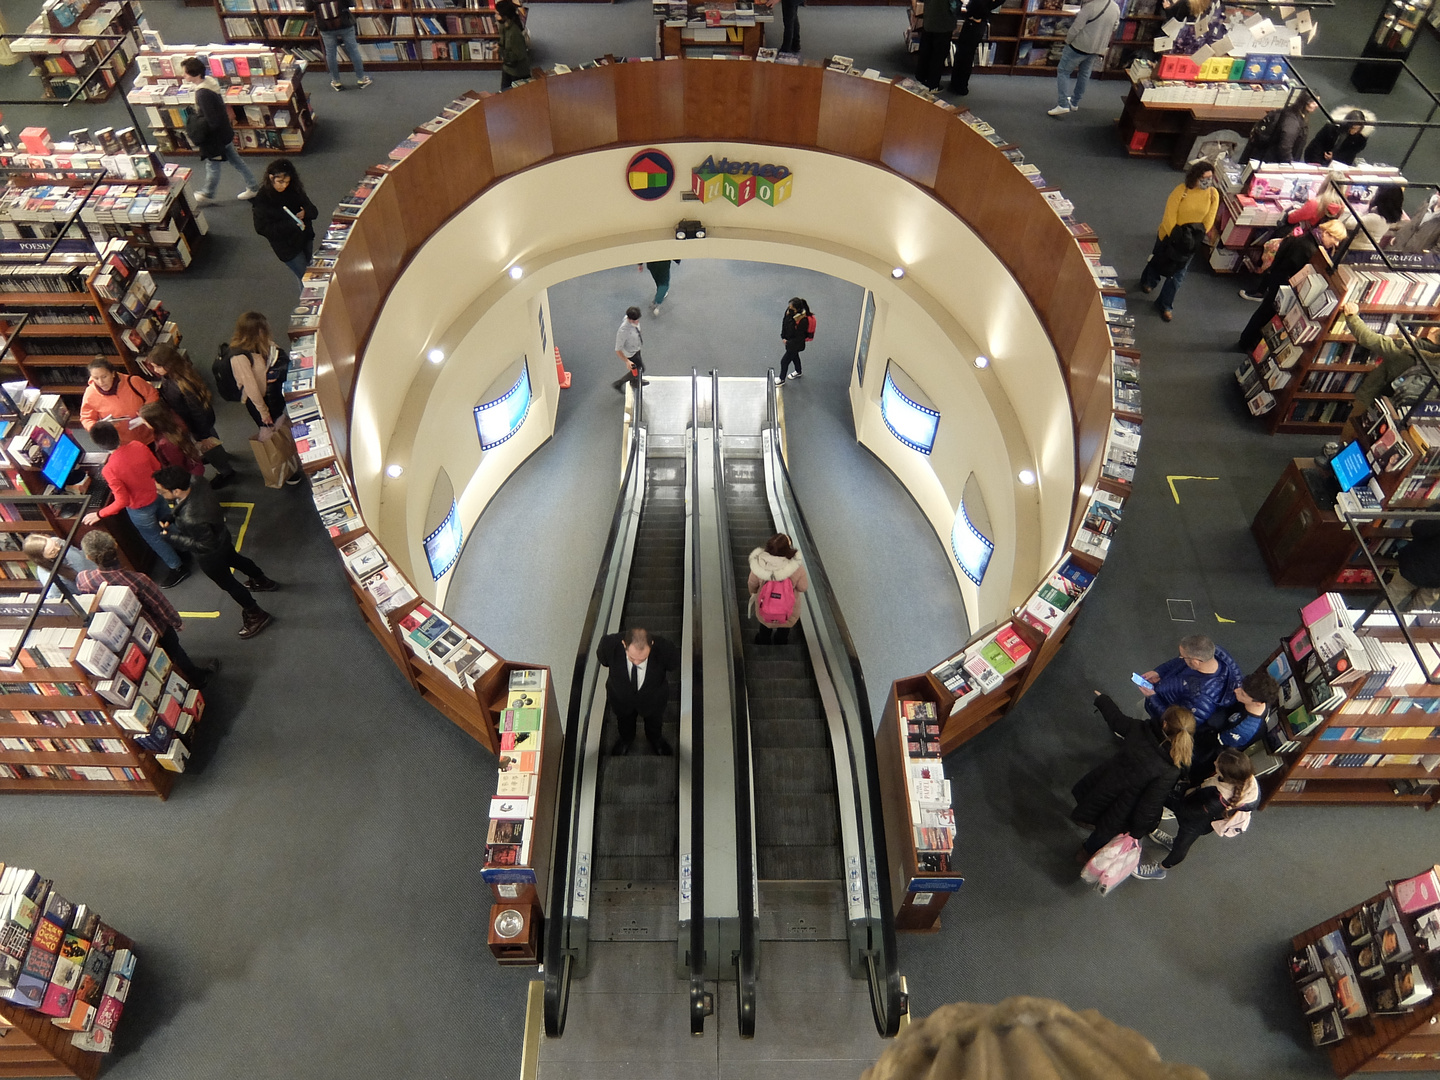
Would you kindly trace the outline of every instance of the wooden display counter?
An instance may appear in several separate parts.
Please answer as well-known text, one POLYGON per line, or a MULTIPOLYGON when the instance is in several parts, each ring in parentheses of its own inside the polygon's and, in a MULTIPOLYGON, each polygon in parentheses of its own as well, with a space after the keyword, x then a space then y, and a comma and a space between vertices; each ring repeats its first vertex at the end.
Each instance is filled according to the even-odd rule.
POLYGON ((1229 129, 1247 136, 1254 124, 1270 110, 1263 108, 1246 108, 1180 103, 1149 104, 1142 101, 1140 87, 1133 83, 1117 125, 1121 140, 1131 157, 1160 158, 1168 160, 1174 169, 1184 169, 1196 138, 1209 133, 1229 129))
MULTIPOLYGON (((1311 588, 1320 591, 1347 587, 1333 580, 1356 550, 1356 540, 1334 512, 1333 498, 1318 500, 1315 488, 1324 478, 1313 458, 1296 458, 1291 461, 1252 522, 1252 531, 1274 584, 1279 587, 1311 588)), ((1374 585, 1348 587, 1374 589, 1374 585)))

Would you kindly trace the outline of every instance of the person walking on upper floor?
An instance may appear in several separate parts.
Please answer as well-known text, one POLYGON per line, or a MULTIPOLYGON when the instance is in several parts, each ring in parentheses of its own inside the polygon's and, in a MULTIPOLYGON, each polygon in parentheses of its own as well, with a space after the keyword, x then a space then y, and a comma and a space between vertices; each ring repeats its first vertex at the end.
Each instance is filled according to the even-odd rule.
POLYGON ((643 339, 639 325, 641 314, 640 308, 633 306, 626 309, 625 317, 617 331, 615 350, 618 357, 628 365, 627 373, 612 384, 616 392, 623 392, 626 382, 632 380, 639 385, 644 373, 644 364, 641 349, 643 339))
POLYGON ((153 473, 161 466, 147 444, 139 442, 122 443, 113 423, 101 419, 90 430, 91 438, 101 449, 110 452, 101 470, 112 492, 112 501, 101 509, 84 515, 83 524, 92 525, 125 511, 139 534, 169 570, 169 575, 158 582, 164 588, 173 587, 189 576, 174 548, 166 538, 158 523, 161 505, 152 480, 153 473))
POLYGON ((1250 354, 1262 340, 1264 328, 1278 312, 1277 300, 1280 287, 1288 283, 1291 277, 1311 262, 1316 252, 1322 247, 1329 251, 1333 250, 1348 236, 1345 227, 1337 220, 1322 221, 1314 230, 1307 230, 1303 235, 1286 237, 1280 244, 1273 261, 1261 281, 1263 293, 1259 306, 1242 332, 1236 347, 1250 354))
POLYGON ((1185 636, 1179 641, 1178 655, 1141 676, 1151 683, 1153 688, 1141 687, 1147 713, 1157 719, 1172 705, 1181 705, 1189 710, 1197 723, 1205 723, 1218 708, 1230 706, 1234 701, 1233 689, 1242 682, 1243 672, 1231 656, 1206 635, 1185 636))
POLYGON ((305 0, 305 10, 316 17, 316 26, 322 41, 332 89, 338 92, 343 90, 339 65, 339 50, 343 48, 355 74, 357 88, 364 89, 374 81, 366 76, 357 38, 351 0, 305 0))
POLYGON ((179 633, 183 628, 183 621, 179 613, 157 585, 147 574, 122 568, 118 547, 113 537, 103 529, 92 529, 81 540, 82 554, 92 565, 76 575, 76 589, 82 593, 95 593, 106 583, 130 588, 140 603, 141 610, 158 632, 157 644, 166 654, 193 688, 203 689, 220 668, 218 659, 207 665, 197 665, 180 644, 179 633))
POLYGON ((1048 112, 1051 117, 1060 117, 1078 110, 1093 67, 1102 63, 1120 19, 1120 12, 1114 0, 1085 0, 1072 22, 1057 69, 1057 105, 1048 112), (1072 75, 1075 81, 1073 91, 1068 86, 1072 75))
POLYGON ((161 344, 152 349, 144 361, 160 380, 159 395, 184 425, 194 439, 204 461, 215 468, 217 475, 211 486, 218 490, 233 482, 237 473, 215 429, 215 414, 209 389, 186 355, 170 345, 161 344))
POLYGON ((1152 253, 1140 278, 1140 290, 1149 294, 1163 278, 1165 282, 1156 303, 1162 318, 1171 322, 1176 294, 1184 278, 1194 252, 1199 249, 1215 221, 1219 204, 1213 165, 1202 158, 1189 166, 1183 183, 1174 188, 1168 197, 1152 253))
POLYGON ((178 547, 193 554, 202 572, 234 599, 242 607, 243 621, 239 636, 247 639, 261 632, 274 618, 254 600, 252 592, 270 592, 280 588, 251 560, 236 551, 221 505, 207 481, 178 466, 167 466, 153 472, 152 485, 164 502, 164 519, 168 537, 178 547), (232 567, 248 576, 243 586, 233 575, 232 567))
POLYGON ((671 274, 672 266, 680 264, 680 260, 661 260, 643 263, 642 267, 648 271, 655 285, 656 289, 652 305, 652 315, 659 317, 661 313, 661 307, 668 294, 671 284, 671 274))
POLYGON ((204 62, 194 56, 182 61, 182 83, 195 92, 195 106, 188 110, 185 132, 203 162, 203 179, 194 199, 198 207, 214 205, 223 163, 228 162, 238 170, 247 187, 236 197, 242 200, 253 199, 260 185, 234 145, 235 134, 229 109, 221 96, 219 83, 210 76, 204 62))
POLYGON ((951 92, 959 96, 968 96, 970 79, 976 62, 977 49, 986 38, 991 17, 1005 0, 968 0, 963 15, 958 18, 959 32, 956 38, 950 88, 951 92))
POLYGON ((781 339, 785 347, 777 380, 777 385, 787 379, 799 379, 802 374, 800 353, 804 351, 813 331, 814 316, 806 300, 794 296, 782 317, 781 339), (787 375, 787 371, 793 363, 794 372, 787 375))
POLYGON ((149 442, 152 433, 139 420, 140 409, 147 403, 158 399, 158 392, 153 384, 140 377, 119 371, 113 362, 98 355, 88 364, 89 378, 82 400, 80 418, 82 427, 89 432, 99 420, 108 420, 113 423, 122 442, 138 441, 149 442))
POLYGON ((1159 826, 1166 801, 1192 759, 1195 718, 1188 708, 1176 705, 1164 710, 1157 724, 1125 715, 1108 696, 1097 692, 1094 703, 1113 732, 1125 741, 1122 749, 1080 779, 1071 790, 1077 804, 1070 817, 1078 824, 1092 830, 1075 857, 1082 864, 1123 831, 1140 841, 1159 826))
POLYGON ((920 39, 916 63, 916 80, 932 90, 940 90, 957 24, 957 9, 959 0, 926 0, 922 18, 920 39))
POLYGON ((787 534, 777 533, 763 547, 752 550, 748 555, 749 571, 747 582, 752 608, 760 625, 754 639, 756 645, 772 644, 783 645, 788 643, 790 630, 799 621, 800 611, 798 596, 808 590, 808 574, 787 534))
POLYGON ((669 700, 668 675, 680 669, 680 651, 664 638, 653 636, 642 628, 632 628, 621 632, 604 636, 597 647, 597 660, 608 669, 606 685, 607 701, 617 723, 618 737, 611 754, 623 756, 629 753, 634 740, 637 716, 643 718, 646 737, 657 755, 668 756, 674 752, 661 732, 669 700))
POLYGON ((1301 90, 1282 108, 1266 115, 1255 127, 1261 131, 1252 133, 1241 153, 1241 162, 1253 160, 1272 163, 1288 163, 1302 161, 1308 138, 1308 117, 1317 107, 1317 102, 1308 92, 1301 90))
POLYGON ((1228 838, 1248 829, 1252 813, 1259 807, 1260 789, 1251 759, 1236 749, 1225 749, 1217 757, 1215 774, 1177 800, 1172 800, 1176 821, 1176 832, 1173 837, 1157 828, 1150 833, 1150 838, 1170 851, 1161 862, 1141 862, 1132 875, 1140 880, 1159 880, 1167 877, 1167 870, 1181 864, 1195 840, 1212 832, 1228 838))
POLYGON ((301 280, 313 254, 315 238, 314 223, 318 216, 318 209, 309 198, 293 164, 285 159, 277 159, 267 167, 262 185, 252 201, 253 229, 269 242, 275 255, 301 280))
POLYGON ((499 24, 499 58, 501 62, 501 91, 507 89, 516 81, 531 78, 531 63, 530 46, 526 39, 524 23, 519 10, 513 0, 495 0, 494 8, 499 24))

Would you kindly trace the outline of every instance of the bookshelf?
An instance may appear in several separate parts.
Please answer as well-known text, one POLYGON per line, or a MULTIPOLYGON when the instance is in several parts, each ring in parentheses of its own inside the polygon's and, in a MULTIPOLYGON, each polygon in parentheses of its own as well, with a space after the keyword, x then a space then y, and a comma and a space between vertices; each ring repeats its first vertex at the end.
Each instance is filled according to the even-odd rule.
MULTIPOLYGON (((1262 743, 1277 765, 1261 777, 1263 806, 1286 804, 1409 804, 1431 808, 1440 798, 1440 732, 1435 717, 1440 708, 1440 686, 1430 686, 1393 619, 1381 617, 1375 624, 1357 619, 1340 594, 1329 591, 1301 609, 1301 625, 1284 638, 1267 667, 1281 685, 1281 705, 1262 733, 1262 743)), ((1404 616, 1411 633, 1420 642, 1430 670, 1440 667, 1432 642, 1440 641, 1440 631, 1419 624, 1420 616, 1404 616)))
POLYGON ((1440 1065, 1440 1001, 1434 991, 1438 974, 1435 957, 1440 951, 1440 917, 1435 910, 1440 879, 1435 867, 1412 878, 1389 883, 1384 891, 1293 937, 1287 968, 1313 1044, 1323 1048, 1335 1075, 1342 1078, 1357 1072, 1430 1072, 1440 1065))
MULTIPOLYGON (((418 70, 499 69, 499 28, 489 0, 456 0, 453 6, 440 7, 422 0, 369 0, 352 8, 361 56, 367 70, 418 70)), ((301 0, 214 0, 227 43, 251 42, 287 50, 311 67, 323 68, 325 63, 319 35, 301 0)), ((342 51, 339 62, 348 69, 349 61, 342 51)))
POLYGON ((0 954, 0 1076, 75 1076, 89 1080, 99 1074, 122 1017, 136 966, 134 943, 104 922, 91 906, 72 903, 33 870, 0 864, 0 930, 5 944, 0 954))
POLYGON ((197 57, 208 65, 211 75, 218 81, 236 133, 237 147, 242 154, 302 153, 314 129, 314 115, 301 81, 307 65, 292 53, 274 50, 262 45, 146 45, 137 58, 138 76, 126 100, 143 109, 153 142, 166 154, 195 154, 184 133, 186 108, 194 103, 194 91, 183 85, 181 65, 186 58, 197 57))
POLYGON ((765 40, 765 25, 774 19, 769 8, 755 5, 754 0, 723 0, 717 3, 692 3, 685 0, 652 0, 657 30, 657 58, 688 56, 714 56, 719 55, 756 57, 765 40))
POLYGON ((0 333, 9 339, 9 350, 0 356, 0 378, 26 380, 42 391, 77 400, 83 395, 88 377, 87 365, 96 355, 103 355, 119 368, 143 378, 146 374, 138 358, 156 343, 178 344, 181 335, 157 296, 151 275, 137 265, 137 248, 127 241, 111 240, 98 254, 88 241, 61 240, 55 253, 43 264, 27 253, 38 249, 42 254, 48 243, 0 240, 0 333))
POLYGON ((30 56, 46 100, 67 99, 85 84, 84 100, 94 102, 106 101, 135 57, 137 43, 134 36, 141 17, 137 0, 46 0, 38 17, 23 32, 25 36, 9 41, 12 52, 30 56), (101 61, 115 44, 115 37, 124 37, 119 50, 102 66, 101 61))
POLYGON ((1269 89, 1231 89, 1238 84, 1223 84, 1230 96, 1224 104, 1216 103, 1213 85, 1203 88, 1198 84, 1176 84, 1137 83, 1133 81, 1116 128, 1129 156, 1168 160, 1174 168, 1183 169, 1196 139, 1212 132, 1231 129, 1245 135, 1265 113, 1284 104, 1288 91, 1269 89), (1181 100, 1167 99, 1180 94, 1180 86, 1186 92, 1181 100))

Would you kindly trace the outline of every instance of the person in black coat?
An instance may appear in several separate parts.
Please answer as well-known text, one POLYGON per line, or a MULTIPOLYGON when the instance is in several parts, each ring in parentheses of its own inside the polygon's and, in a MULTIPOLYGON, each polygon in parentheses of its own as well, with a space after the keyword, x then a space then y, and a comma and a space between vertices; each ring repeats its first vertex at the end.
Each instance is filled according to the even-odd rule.
POLYGON ((975 62, 977 47, 986 37, 991 16, 1005 0, 968 0, 963 16, 959 19, 959 32, 955 41, 955 56, 951 78, 951 92, 960 96, 968 95, 969 83, 975 62))
POLYGON ((939 90, 941 85, 951 43, 957 24, 956 10, 959 0, 926 0, 921 27, 921 33, 916 65, 916 80, 932 90, 939 90))
POLYGON ((1121 712, 1110 697, 1097 693, 1094 704, 1114 733, 1124 739, 1124 748, 1085 776, 1071 789, 1077 803, 1071 819, 1093 830, 1075 857, 1083 863, 1122 832, 1142 840, 1159 826, 1166 799, 1191 763, 1196 722, 1190 710, 1180 705, 1168 708, 1158 722, 1132 718, 1121 712))
POLYGON ((1242 332, 1237 347, 1248 354, 1261 342, 1264 328, 1277 313, 1277 299, 1280 287, 1288 283, 1293 276, 1310 263, 1316 252, 1322 246, 1327 250, 1333 250, 1348 236, 1345 228, 1338 220, 1324 221, 1312 231, 1286 238, 1279 246, 1271 265, 1260 282, 1263 296, 1258 308, 1242 332))
POLYGON ((253 199, 259 186, 252 172, 241 157, 234 144, 234 131, 229 109, 219 94, 219 83, 209 77, 205 63, 193 56, 182 62, 182 83, 195 92, 195 106, 188 110, 185 132, 202 160, 203 180, 196 194, 196 206, 214 205, 223 163, 229 161, 240 173, 247 187, 237 197, 242 200, 253 199))
POLYGON ((603 637, 597 648, 597 659, 609 670, 606 685, 608 703, 616 718, 619 738, 612 753, 620 757, 628 753, 634 741, 637 715, 643 717, 647 739, 658 755, 669 755, 674 752, 662 734, 662 724, 669 701, 668 673, 680 670, 679 650, 664 638, 654 637, 642 628, 633 628, 603 637))
POLYGON ((1333 161, 1353 166, 1356 159, 1368 146, 1368 137, 1365 133, 1366 123, 1365 113, 1357 109, 1348 111, 1343 123, 1327 123, 1306 148, 1305 161, 1315 164, 1329 164, 1333 161))
POLYGON ((262 185, 252 204, 255 231, 268 240, 277 257, 288 266, 298 278, 302 278, 312 256, 315 238, 314 222, 318 215, 318 209, 310 200, 292 163, 285 159, 278 159, 267 167, 262 185))
POLYGON ((159 396, 184 424, 199 447, 203 461, 215 467, 217 475, 212 484, 217 490, 232 483, 237 473, 215 430, 215 414, 208 388, 186 355, 170 345, 164 343, 155 346, 145 358, 145 365, 160 379, 159 396))
POLYGON ((1301 91, 1279 113, 1275 126, 1268 139, 1261 143, 1252 135, 1242 152, 1242 161, 1257 160, 1264 162, 1285 163, 1301 161, 1308 138, 1308 117, 1317 107, 1317 102, 1307 91, 1301 91))
POLYGON ((781 337, 785 347, 777 382, 784 382, 787 378, 796 379, 801 378, 801 365, 800 354, 806 348, 808 331, 808 321, 812 313, 807 301, 796 296, 790 302, 782 318, 781 337), (787 371, 792 363, 794 367, 794 373, 787 376, 787 371))

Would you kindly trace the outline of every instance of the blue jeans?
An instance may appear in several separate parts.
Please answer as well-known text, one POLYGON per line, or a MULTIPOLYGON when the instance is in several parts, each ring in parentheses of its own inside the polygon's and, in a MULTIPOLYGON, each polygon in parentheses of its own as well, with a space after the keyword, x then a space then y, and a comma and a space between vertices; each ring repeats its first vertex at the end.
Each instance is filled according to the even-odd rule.
POLYGON ((171 571, 181 568, 181 560, 160 529, 158 523, 158 512, 161 504, 158 498, 148 506, 141 508, 127 507, 127 514, 138 532, 148 545, 160 558, 171 571))
POLYGON ((248 191, 257 191, 260 185, 253 172, 246 164, 233 143, 226 146, 221 159, 214 160, 204 159, 204 179, 199 194, 207 198, 213 198, 218 188, 223 164, 227 161, 241 173, 248 191))
POLYGON ((1057 70, 1057 105, 1063 107, 1078 108, 1083 95, 1093 67, 1101 59, 1100 55, 1081 52, 1066 43, 1057 70), (1067 82, 1072 75, 1076 78, 1073 93, 1067 93, 1067 82))
POLYGON ((303 279, 303 275, 312 257, 313 245, 307 244, 304 249, 289 259, 283 260, 297 277, 303 279))
POLYGON ((332 31, 319 30, 323 45, 331 82, 340 83, 338 51, 342 45, 352 65, 357 82, 365 80, 364 68, 358 45, 355 27, 350 27, 332 31))
MULTIPOLYGON (((1157 302, 1159 308, 1166 311, 1173 310, 1175 297, 1188 269, 1189 259, 1179 269, 1169 276, 1160 292, 1157 302)), ((1153 270, 1156 258, 1161 255, 1165 241, 1157 239, 1153 248, 1151 258, 1147 263, 1141 275, 1140 284, 1143 289, 1153 289, 1160 280, 1160 275, 1153 270)))

